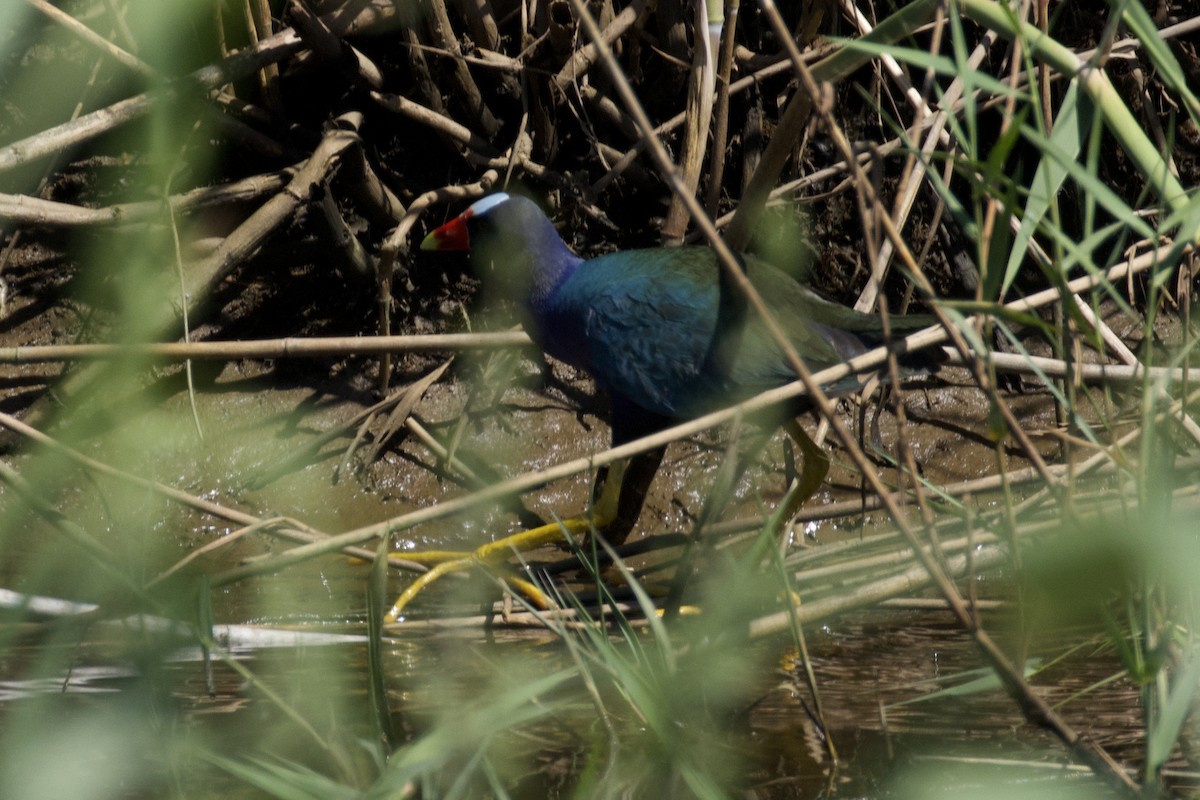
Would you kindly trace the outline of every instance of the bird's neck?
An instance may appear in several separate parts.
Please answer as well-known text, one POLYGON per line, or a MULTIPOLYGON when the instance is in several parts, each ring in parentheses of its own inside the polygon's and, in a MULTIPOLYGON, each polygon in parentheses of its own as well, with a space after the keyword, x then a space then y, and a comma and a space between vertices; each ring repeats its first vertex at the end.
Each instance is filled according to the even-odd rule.
POLYGON ((580 265, 583 260, 569 249, 562 241, 551 226, 548 231, 543 231, 530 248, 529 258, 533 266, 533 279, 529 294, 529 307, 534 314, 540 316, 548 311, 555 293, 580 265))

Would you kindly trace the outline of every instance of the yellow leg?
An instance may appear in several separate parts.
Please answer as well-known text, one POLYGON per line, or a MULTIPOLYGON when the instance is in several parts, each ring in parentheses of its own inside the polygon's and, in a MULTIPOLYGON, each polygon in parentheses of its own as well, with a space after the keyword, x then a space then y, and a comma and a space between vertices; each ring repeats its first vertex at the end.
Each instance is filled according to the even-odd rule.
MULTIPOLYGON (((514 553, 527 552, 563 539, 569 535, 579 535, 594 528, 602 530, 615 520, 619 514, 622 491, 629 462, 621 461, 610 466, 599 496, 594 503, 589 516, 577 517, 527 530, 483 545, 473 551, 437 551, 397 554, 406 559, 432 565, 431 569, 423 574, 404 590, 386 617, 388 623, 396 622, 407 605, 426 587, 446 574, 479 568, 512 585, 537 605, 544 607, 548 604, 543 594, 531 582, 498 574, 497 567, 514 553)), ((829 459, 794 419, 785 423, 785 429, 801 450, 802 467, 797 486, 779 517, 782 523, 787 521, 823 484, 829 468, 829 459)))
MULTIPOLYGON (((483 545, 471 552, 451 551, 437 551, 399 554, 405 559, 434 565, 404 590, 384 619, 389 623, 396 622, 409 602, 427 586, 447 574, 464 571, 477 567, 495 575, 494 568, 514 553, 527 552, 563 539, 568 535, 578 535, 594 528, 602 529, 616 518, 627 462, 621 460, 610 467, 599 498, 593 505, 591 516, 573 518, 537 527, 483 545)), ((536 604, 543 607, 547 604, 544 596, 531 582, 509 578, 508 580, 536 604)))

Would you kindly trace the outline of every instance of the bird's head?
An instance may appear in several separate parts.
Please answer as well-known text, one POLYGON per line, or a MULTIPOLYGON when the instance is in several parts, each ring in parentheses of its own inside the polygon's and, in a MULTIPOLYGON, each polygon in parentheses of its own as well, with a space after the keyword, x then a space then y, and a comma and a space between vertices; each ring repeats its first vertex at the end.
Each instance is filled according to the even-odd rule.
POLYGON ((473 269, 485 283, 497 288, 507 297, 537 307, 554 290, 579 261, 563 242, 549 219, 535 202, 523 196, 499 192, 478 200, 458 216, 429 233, 421 244, 421 249, 429 251, 470 251, 473 269))

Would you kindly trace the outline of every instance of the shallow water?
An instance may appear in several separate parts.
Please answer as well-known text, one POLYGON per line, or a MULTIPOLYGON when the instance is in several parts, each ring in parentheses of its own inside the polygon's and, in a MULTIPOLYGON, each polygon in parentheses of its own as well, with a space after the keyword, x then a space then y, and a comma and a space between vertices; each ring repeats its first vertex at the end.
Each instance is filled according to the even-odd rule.
MULTIPOLYGON (((1071 770, 1062 745, 1024 721, 1014 703, 998 690, 906 703, 934 692, 930 682, 981 667, 974 645, 945 612, 873 610, 835 617, 805 633, 826 722, 840 760, 835 767, 812 713, 813 703, 785 639, 755 644, 733 662, 747 677, 716 718, 730 770, 758 797, 928 797, 931 774, 945 794, 974 796, 980 787, 1101 797, 1095 781, 1071 770)), ((142 796, 165 783, 189 787, 188 796, 259 796, 222 767, 193 755, 196 749, 228 758, 283 759, 347 781, 371 773, 369 752, 354 743, 371 738, 366 644, 240 645, 229 656, 248 673, 216 658, 209 671, 185 631, 174 644, 138 625, 93 625, 16 631, 0 665, 0 717, 21 731, 30 707, 74 730, 128 724, 141 733, 96 749, 89 758, 128 758, 129 774, 111 796, 142 796)), ((197 397, 205 437, 194 434, 185 397, 175 396, 139 429, 156 435, 130 439, 127 429, 85 441, 89 456, 264 518, 288 517, 329 535, 375 523, 464 492, 412 437, 355 476, 345 467, 333 481, 346 439, 327 447, 315 462, 288 469, 261 487, 255 479, 289 458, 315 435, 361 408, 333 392, 271 389, 270 376, 230 370, 197 397)), ((391 629, 383 657, 392 723, 401 741, 448 723, 455 711, 495 699, 500 673, 520 680, 573 666, 569 650, 550 633, 469 626, 452 633, 414 626, 391 629)), ((500 407, 473 414, 462 432, 460 455, 484 474, 511 475, 600 451, 608 440, 598 407, 576 412, 573 403, 591 395, 587 382, 567 373, 549 387, 510 389, 500 407)), ((328 557, 214 589, 209 595, 215 623, 331 633, 362 633, 369 569, 343 557, 328 557)), ((61 492, 59 507, 71 520, 102 521, 89 529, 104 546, 126 551, 139 576, 151 577, 197 547, 227 538, 239 527, 104 479, 70 481, 61 492)), ((1063 707, 1069 721, 1126 764, 1141 761, 1138 688, 1122 677, 1115 654, 1098 639, 1033 680, 1055 700, 1107 679, 1114 680, 1063 707)), ((937 420, 913 425, 914 449, 930 481, 945 482, 988 474, 996 454, 978 434, 987 411, 954 387, 909 395, 910 418, 937 420)), ((557 721, 523 728, 511 750, 518 796, 554 796, 570 789, 594 734, 595 712, 584 697, 557 721)), ((687 531, 725 452, 721 435, 673 445, 641 519, 641 531, 687 531)), ((0 569, 11 588, 112 605, 119 591, 74 559, 60 575, 30 577, 26 569, 62 543, 44 522, 30 518, 24 535, 10 541, 12 558, 0 569)), ((405 532, 394 541, 398 549, 466 548, 521 526, 509 509, 487 507, 405 532)), ((776 438, 740 485, 728 515, 751 517, 782 490, 782 443, 776 438)), ((525 496, 523 511, 544 518, 584 507, 590 480, 578 475, 525 496)), ((194 576, 279 552, 288 546, 256 532, 195 562, 184 575, 194 576)), ((465 396, 461 384, 435 385, 419 412, 436 435, 448 442, 465 396)), ((467 614, 489 607, 495 592, 487 581, 465 603, 456 592, 465 581, 450 579, 419 598, 413 617, 448 607, 467 614)), ((858 519, 809 523, 798 540, 813 551, 863 535, 858 519)), ((1096 633, 1063 632, 1027 637, 1031 654, 1049 660, 1096 633)), ((858 496, 857 482, 835 454, 830 482, 810 506, 858 496)), ((1035 394, 1017 400, 1031 425, 1049 424, 1049 405, 1035 394)), ((195 600, 175 595, 164 609, 184 619, 194 618, 195 600)), ((678 680, 717 684, 730 677, 700 666, 678 680)), ((394 596, 409 578, 394 574, 388 591, 394 596)), ((880 425, 885 442, 895 434, 887 416, 880 425)), ((1200 784, 1180 776, 1172 782, 1186 789, 1200 784)), ((998 611, 997 628, 1012 627, 998 611)))

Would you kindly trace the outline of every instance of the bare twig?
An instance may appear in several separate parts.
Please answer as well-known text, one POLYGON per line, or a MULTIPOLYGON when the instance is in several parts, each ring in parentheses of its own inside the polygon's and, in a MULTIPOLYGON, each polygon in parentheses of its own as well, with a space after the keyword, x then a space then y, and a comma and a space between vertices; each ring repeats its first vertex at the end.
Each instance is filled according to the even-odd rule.
POLYGON ((454 62, 450 75, 454 90, 450 100, 461 105, 463 113, 478 132, 488 137, 494 136, 500 129, 500 124, 484 101, 481 93, 463 59, 460 47, 443 0, 423 0, 422 4, 427 11, 427 28, 435 45, 447 51, 454 62))
MULTIPOLYGON (((552 84, 558 92, 565 96, 572 85, 583 80, 584 76, 597 58, 597 48, 594 43, 589 43, 575 51, 571 59, 557 74, 553 80, 552 84)), ((622 36, 635 23, 646 7, 646 0, 632 0, 612 21, 605 29, 601 38, 610 45, 622 36)))
MULTIPOLYGON (((81 227, 125 225, 138 222, 161 223, 163 207, 162 201, 149 201, 121 204, 98 208, 85 207, 23 195, 0 194, 0 218, 23 224, 56 227, 81 227)), ((201 187, 167 199, 173 214, 191 213, 230 204, 248 202, 281 190, 293 174, 292 170, 265 174, 219 186, 201 187)))
POLYGON ((324 22, 320 17, 310 12, 301 0, 289 0, 288 11, 298 33, 305 42, 320 59, 339 66, 343 73, 375 90, 381 90, 384 85, 383 75, 379 68, 359 50, 340 39, 324 22))
MULTIPOLYGON (((183 95, 209 92, 223 85, 247 76, 267 65, 276 63, 300 51, 304 46, 302 40, 289 28, 271 36, 254 46, 199 69, 174 82, 166 89, 143 93, 0 148, 0 173, 79 145, 149 112, 154 105, 183 95)), ((351 4, 347 9, 333 12, 323 18, 335 33, 360 32, 392 21, 400 12, 395 6, 351 4)))
POLYGON ((355 129, 334 128, 328 131, 312 155, 290 180, 285 190, 274 196, 252 214, 228 236, 211 256, 189 267, 187 277, 187 302, 194 310, 206 302, 216 286, 251 254, 282 224, 292 218, 298 208, 311 199, 333 170, 342 152, 360 142, 355 129))

